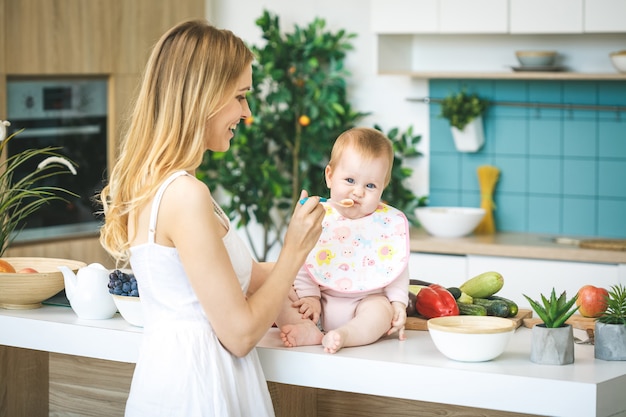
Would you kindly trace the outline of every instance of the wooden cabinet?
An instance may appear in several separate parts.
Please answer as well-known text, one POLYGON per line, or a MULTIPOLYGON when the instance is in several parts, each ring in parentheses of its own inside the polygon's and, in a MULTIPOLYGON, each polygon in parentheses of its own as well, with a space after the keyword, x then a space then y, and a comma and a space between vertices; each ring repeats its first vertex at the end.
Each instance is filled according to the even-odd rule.
POLYGON ((112 30, 111 13, 111 4, 117 4, 108 0, 92 0, 88 1, 78 0, 5 0, 5 17, 4 34, 6 41, 6 73, 23 75, 58 74, 97 74, 110 73, 112 68, 112 55, 111 34, 112 30))
POLYGON ((586 0, 584 4, 584 32, 589 33, 599 33, 626 32, 626 1, 622 0, 586 0))
POLYGON ((510 0, 510 33, 515 34, 570 34, 583 32, 583 0, 510 0))

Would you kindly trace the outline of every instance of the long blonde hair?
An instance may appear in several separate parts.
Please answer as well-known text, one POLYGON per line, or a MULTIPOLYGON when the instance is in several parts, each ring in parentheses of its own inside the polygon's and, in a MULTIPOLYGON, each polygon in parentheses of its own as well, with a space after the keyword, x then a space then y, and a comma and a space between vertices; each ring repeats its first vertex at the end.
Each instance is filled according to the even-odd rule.
POLYGON ((204 20, 192 20, 178 24, 165 33, 156 44, 147 63, 128 127, 122 141, 118 158, 109 178, 109 183, 102 191, 100 198, 105 217, 105 223, 101 229, 100 240, 103 247, 119 262, 127 263, 131 238, 128 234, 129 213, 139 209, 151 199, 162 182, 173 172, 180 170, 193 171, 201 164, 205 147, 205 133, 208 122, 225 104, 227 96, 235 91, 238 78, 255 57, 242 40, 229 31, 216 28, 204 20))

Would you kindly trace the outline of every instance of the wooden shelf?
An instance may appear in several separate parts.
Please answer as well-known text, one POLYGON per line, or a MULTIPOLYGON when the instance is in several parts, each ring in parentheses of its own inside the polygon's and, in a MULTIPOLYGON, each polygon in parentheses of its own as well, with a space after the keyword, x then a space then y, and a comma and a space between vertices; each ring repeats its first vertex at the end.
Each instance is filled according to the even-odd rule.
POLYGON ((443 71, 418 71, 398 70, 396 71, 388 70, 378 71, 379 75, 399 75, 425 79, 497 79, 520 80, 595 80, 618 81, 626 81, 626 73, 588 73, 566 72, 557 71, 551 72, 484 72, 465 72, 443 71))

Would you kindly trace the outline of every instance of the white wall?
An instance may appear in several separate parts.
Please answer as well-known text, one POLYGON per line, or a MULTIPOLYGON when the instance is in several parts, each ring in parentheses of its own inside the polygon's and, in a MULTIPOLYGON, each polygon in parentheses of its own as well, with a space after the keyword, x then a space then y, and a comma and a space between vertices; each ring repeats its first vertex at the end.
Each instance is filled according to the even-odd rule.
MULTIPOLYGON (((370 0, 311 0, 307 1, 289 0, 207 0, 207 17, 217 26, 231 30, 249 44, 262 45, 261 31, 254 23, 265 9, 279 16, 282 31, 291 31, 294 24, 306 27, 316 16, 326 20, 328 30, 335 31, 342 29, 358 35, 353 41, 354 50, 349 52, 346 59, 346 67, 351 73, 348 90, 351 102, 356 110, 372 113, 362 124, 369 126, 378 124, 386 131, 394 126, 403 129, 413 126, 414 133, 421 134, 422 139, 418 149, 428 156, 428 109, 426 105, 408 102, 406 97, 419 97, 427 95, 427 82, 423 80, 412 80, 408 77, 396 76, 380 76, 376 74, 376 37, 369 29, 370 9, 370 0)), ((409 184, 417 196, 428 195, 428 167, 427 156, 415 160, 409 165, 415 170, 409 184)))

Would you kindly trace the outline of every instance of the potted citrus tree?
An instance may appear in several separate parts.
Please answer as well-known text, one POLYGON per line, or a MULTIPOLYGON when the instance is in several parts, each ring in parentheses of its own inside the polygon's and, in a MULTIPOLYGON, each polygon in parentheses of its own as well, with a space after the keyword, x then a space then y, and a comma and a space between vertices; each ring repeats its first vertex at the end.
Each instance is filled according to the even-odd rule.
MULTIPOLYGON (((344 67, 344 59, 352 47, 351 41, 355 35, 340 30, 333 32, 326 29, 324 20, 316 18, 305 27, 295 25, 292 32, 286 33, 281 30, 279 18, 267 11, 255 21, 262 31, 265 42, 262 46, 251 46, 258 59, 253 63, 253 88, 247 96, 252 115, 238 129, 229 151, 224 153, 208 153, 197 175, 213 190, 220 190, 220 200, 240 229, 247 237, 254 256, 260 261, 266 260, 272 248, 281 246, 283 232, 301 189, 307 189, 310 194, 323 196, 328 193, 324 180, 324 172, 334 140, 344 131, 357 125, 368 113, 355 110, 348 99, 347 80, 350 74, 344 67)), ((393 143, 395 157, 391 183, 385 190, 383 199, 404 212, 411 222, 415 207, 426 202, 418 197, 403 183, 413 171, 403 164, 403 160, 421 155, 415 148, 422 136, 414 134, 412 128, 403 129, 391 128, 386 134, 393 143)))
POLYGON ((574 363, 574 342, 572 325, 565 322, 579 309, 575 305, 578 295, 567 301, 565 290, 558 298, 553 287, 549 300, 541 293, 541 302, 532 299, 524 295, 537 315, 542 319, 543 323, 537 324, 532 328, 531 355, 531 361, 539 364, 560 365, 574 363))
POLYGON ((486 109, 488 104, 487 100, 481 98, 476 94, 470 94, 464 88, 461 91, 449 94, 441 102, 441 109, 440 116, 446 119, 450 124, 453 137, 457 150, 464 152, 476 152, 484 145, 484 132, 482 116, 486 109))
POLYGON ((594 329, 594 354, 596 358, 604 360, 626 360, 626 287, 621 284, 613 285, 606 298, 606 309, 596 321, 594 329))

